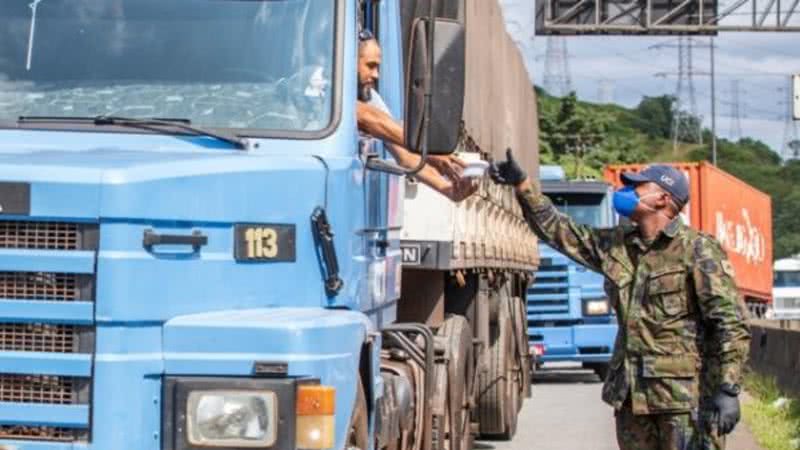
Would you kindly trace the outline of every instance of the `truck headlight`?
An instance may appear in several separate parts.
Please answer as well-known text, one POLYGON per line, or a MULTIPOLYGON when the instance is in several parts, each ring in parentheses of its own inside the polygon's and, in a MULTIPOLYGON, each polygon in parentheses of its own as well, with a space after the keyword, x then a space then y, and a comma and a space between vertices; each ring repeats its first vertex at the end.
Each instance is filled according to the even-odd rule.
POLYGON ((608 298, 600 298, 598 299, 588 299, 584 301, 583 306, 583 314, 586 316, 591 316, 608 315, 610 311, 608 298))
POLYGON ((189 394, 187 401, 187 435, 189 443, 195 446, 212 447, 269 447, 275 444, 277 433, 277 399, 274 392, 211 390, 209 391, 194 391, 189 394))

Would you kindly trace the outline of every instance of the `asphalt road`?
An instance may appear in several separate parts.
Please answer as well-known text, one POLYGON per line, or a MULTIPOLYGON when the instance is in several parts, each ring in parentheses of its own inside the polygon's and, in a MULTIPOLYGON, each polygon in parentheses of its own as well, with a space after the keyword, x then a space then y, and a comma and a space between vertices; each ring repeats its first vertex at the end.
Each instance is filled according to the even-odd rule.
MULTIPOLYGON (((508 442, 492 441, 479 441, 474 448, 478 450, 617 450, 612 409, 600 400, 602 383, 592 372, 578 369, 573 365, 559 365, 541 370, 535 376, 532 398, 527 400, 520 414, 517 434, 513 440, 508 442)), ((745 426, 739 425, 727 445, 727 450, 759 450, 745 426)))

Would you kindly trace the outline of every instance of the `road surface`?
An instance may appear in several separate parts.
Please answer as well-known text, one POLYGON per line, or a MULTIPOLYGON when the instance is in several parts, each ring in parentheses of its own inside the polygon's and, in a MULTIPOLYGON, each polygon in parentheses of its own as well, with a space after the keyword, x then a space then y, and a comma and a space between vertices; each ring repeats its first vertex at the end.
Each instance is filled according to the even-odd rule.
MULTIPOLYGON (((591 372, 578 369, 573 365, 559 365, 538 371, 535 377, 533 388, 533 397, 526 401, 519 418, 518 430, 514 440, 509 442, 489 441, 479 441, 474 447, 478 450, 617 450, 612 409, 600 400, 602 382, 591 372)), ((727 450, 759 450, 746 428, 740 425, 728 443, 727 450)))

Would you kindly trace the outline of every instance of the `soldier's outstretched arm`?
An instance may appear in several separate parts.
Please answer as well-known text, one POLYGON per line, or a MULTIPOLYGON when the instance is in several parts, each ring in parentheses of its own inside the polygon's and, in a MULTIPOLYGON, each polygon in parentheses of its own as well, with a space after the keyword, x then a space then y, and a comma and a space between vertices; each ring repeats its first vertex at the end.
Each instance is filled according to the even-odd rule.
POLYGON ((603 273, 602 262, 606 259, 616 232, 614 229, 597 229, 576 223, 568 216, 559 212, 548 197, 540 192, 517 163, 509 148, 506 161, 491 166, 490 174, 497 183, 515 186, 517 197, 528 225, 537 236, 560 252, 568 256, 577 262, 595 271, 603 273))
POLYGON ((703 236, 695 241, 693 245, 694 258, 693 281, 704 322, 713 330, 713 337, 718 345, 712 347, 719 349, 721 384, 738 384, 749 353, 750 343, 750 331, 747 322, 747 311, 735 284, 733 268, 724 250, 718 242, 709 237, 703 236))

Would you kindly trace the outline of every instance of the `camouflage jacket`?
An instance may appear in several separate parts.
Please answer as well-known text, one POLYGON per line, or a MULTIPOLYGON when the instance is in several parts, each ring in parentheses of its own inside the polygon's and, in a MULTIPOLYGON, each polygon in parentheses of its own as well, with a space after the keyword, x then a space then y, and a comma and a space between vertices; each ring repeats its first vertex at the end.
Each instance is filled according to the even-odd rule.
POLYGON ((618 409, 628 400, 635 415, 698 410, 701 396, 709 397, 714 392, 701 392, 701 377, 704 391, 715 391, 720 383, 738 383, 748 353, 750 334, 745 310, 734 282, 734 273, 724 251, 715 239, 687 227, 678 219, 669 224, 652 243, 644 242, 635 227, 620 226, 606 229, 596 229, 578 224, 559 212, 547 197, 534 190, 526 190, 517 195, 530 228, 544 241, 581 264, 604 275, 610 302, 616 312, 619 328, 609 372, 603 387, 603 400, 618 409))

